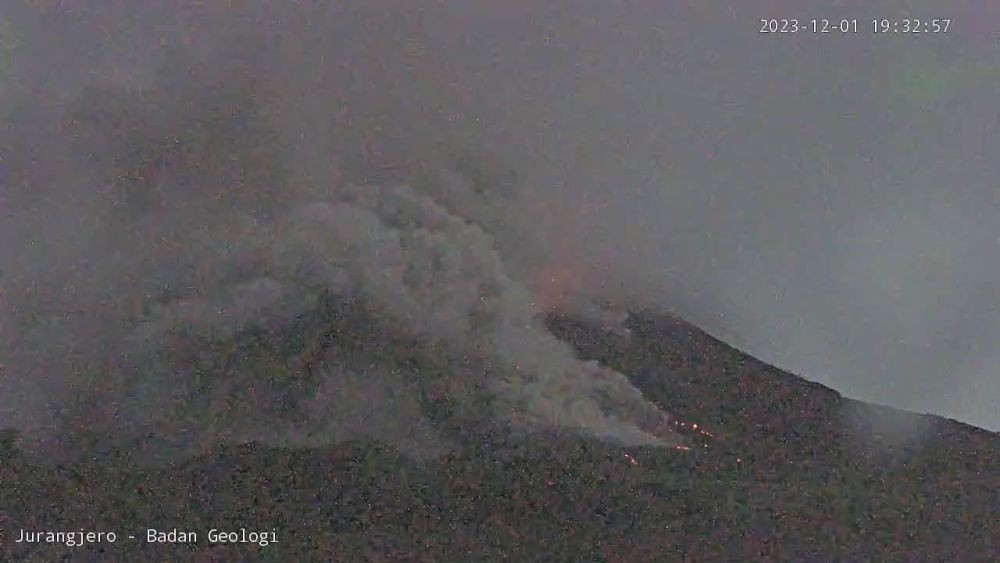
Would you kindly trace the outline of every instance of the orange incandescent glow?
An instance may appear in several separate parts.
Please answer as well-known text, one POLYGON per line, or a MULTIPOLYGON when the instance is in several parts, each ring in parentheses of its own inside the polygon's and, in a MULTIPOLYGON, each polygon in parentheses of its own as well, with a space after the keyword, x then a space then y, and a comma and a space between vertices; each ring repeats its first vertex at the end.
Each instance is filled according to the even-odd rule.
POLYGON ((564 262, 554 262, 539 270, 535 276, 533 286, 535 297, 535 309, 537 313, 542 314, 563 309, 569 301, 571 294, 578 292, 582 289, 581 277, 576 269, 564 262))

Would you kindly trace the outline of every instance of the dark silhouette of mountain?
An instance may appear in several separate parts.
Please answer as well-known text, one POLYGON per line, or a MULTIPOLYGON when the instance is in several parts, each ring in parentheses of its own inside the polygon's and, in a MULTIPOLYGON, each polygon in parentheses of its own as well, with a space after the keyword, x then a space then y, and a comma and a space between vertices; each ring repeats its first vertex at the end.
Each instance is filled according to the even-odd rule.
POLYGON ((250 445, 223 447, 162 469, 136 469, 106 460, 56 467, 34 464, 11 451, 13 437, 5 434, 0 497, 6 541, 0 552, 12 560, 98 560, 481 561, 671 561, 776 560, 995 561, 1000 555, 1000 435, 948 420, 864 404, 760 362, 674 317, 639 313, 630 320, 631 336, 612 334, 570 319, 549 319, 550 330, 574 346, 582 358, 598 360, 629 375, 645 394, 675 415, 678 429, 687 436, 690 450, 624 448, 581 437, 553 434, 517 442, 492 429, 471 430, 458 450, 430 461, 416 461, 377 443, 354 442, 320 450, 289 450, 250 445), (117 530, 119 542, 73 547, 54 545, 24 547, 11 541, 20 530, 117 530), (209 544, 206 533, 211 529, 275 531, 277 542, 265 547, 251 544, 209 544), (198 544, 144 544, 147 528, 198 531, 198 544))

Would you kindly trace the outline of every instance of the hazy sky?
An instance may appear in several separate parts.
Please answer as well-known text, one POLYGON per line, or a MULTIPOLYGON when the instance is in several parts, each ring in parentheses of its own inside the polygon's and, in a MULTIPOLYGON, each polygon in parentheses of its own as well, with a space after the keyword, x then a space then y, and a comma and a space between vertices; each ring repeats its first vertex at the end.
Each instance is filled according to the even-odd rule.
POLYGON ((591 283, 622 288, 636 302, 673 308, 704 328, 763 359, 856 398, 939 414, 1000 431, 1000 163, 1000 8, 991 0, 870 2, 764 1, 414 1, 326 3, 245 3, 164 1, 149 3, 65 0, 3 7, 5 41, 4 115, 24 135, 3 144, 7 159, 42 152, 56 121, 47 113, 88 82, 101 79, 140 83, 148 78, 167 44, 218 45, 227 35, 265 37, 276 53, 263 60, 284 85, 286 100, 301 94, 302 103, 283 120, 286 135, 317 151, 339 150, 360 138, 386 160, 446 144, 469 144, 512 163, 536 190, 537 234, 554 249, 551 260, 570 263, 591 283), (771 35, 758 33, 761 18, 858 18, 858 33, 771 35), (952 18, 946 35, 872 34, 871 18, 952 18), (353 133, 328 138, 330 125, 353 133))

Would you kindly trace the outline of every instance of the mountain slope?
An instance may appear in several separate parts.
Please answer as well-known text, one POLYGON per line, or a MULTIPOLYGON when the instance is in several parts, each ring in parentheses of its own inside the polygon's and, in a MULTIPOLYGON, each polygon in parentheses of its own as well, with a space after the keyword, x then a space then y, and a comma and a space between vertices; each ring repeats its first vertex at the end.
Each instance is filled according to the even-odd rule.
POLYGON ((744 460, 749 496, 762 504, 751 511, 758 517, 770 513, 763 521, 768 534, 807 532, 833 539, 840 550, 862 545, 888 557, 894 548, 929 558, 968 560, 1000 554, 1000 523, 995 515, 1000 507, 999 435, 954 421, 913 414, 842 398, 836 392, 778 370, 732 348, 680 320, 659 316, 640 316, 632 330, 637 338, 621 347, 593 341, 570 322, 556 323, 555 330, 576 344, 583 356, 592 356, 630 375, 647 396, 662 397, 678 417, 701 422, 717 435, 708 458, 718 462, 727 454, 744 460))
POLYGON ((670 408, 692 449, 624 448, 579 437, 551 433, 529 443, 508 441, 485 428, 473 431, 458 450, 432 461, 416 462, 383 445, 357 442, 320 450, 283 450, 250 445, 222 448, 164 469, 124 469, 105 462, 54 468, 35 466, 15 455, 4 460, 0 501, 10 530, 112 529, 144 536, 145 528, 198 530, 201 542, 188 546, 145 545, 130 541, 82 547, 48 546, 25 551, 7 542, 5 555, 18 560, 54 557, 59 552, 84 561, 102 557, 222 560, 250 559, 463 561, 508 559, 517 561, 788 560, 897 560, 988 561, 1000 554, 999 436, 960 423, 863 405, 755 360, 679 320, 663 316, 636 315, 628 339, 567 319, 550 319, 549 329, 574 346, 582 358, 596 359, 629 375, 646 396, 670 408), (278 542, 269 546, 208 544, 208 529, 275 529, 278 542), (919 426, 922 438, 906 440, 878 433, 887 417, 919 426))

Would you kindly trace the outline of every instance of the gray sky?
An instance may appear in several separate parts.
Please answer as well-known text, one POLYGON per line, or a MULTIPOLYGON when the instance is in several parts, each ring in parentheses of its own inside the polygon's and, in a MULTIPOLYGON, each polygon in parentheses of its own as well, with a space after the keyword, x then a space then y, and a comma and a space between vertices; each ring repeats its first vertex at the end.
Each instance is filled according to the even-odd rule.
MULTIPOLYGON (((722 338, 770 362, 856 398, 944 415, 1000 431, 1000 186, 997 182, 1000 142, 996 97, 1000 87, 1000 10, 992 1, 896 2, 696 1, 409 1, 328 3, 259 3, 185 2, 128 3, 68 1, 6 6, 0 14, 21 45, 8 49, 2 107, 11 131, 2 145, 8 159, 42 153, 55 130, 54 107, 95 78, 138 84, 148 79, 166 44, 182 44, 192 49, 232 43, 229 36, 265 38, 272 51, 261 60, 285 95, 284 135, 301 143, 303 166, 311 166, 310 152, 351 151, 359 142, 386 159, 458 145, 470 145, 513 164, 535 190, 525 214, 538 219, 532 232, 552 261, 569 263, 597 292, 615 286, 614 296, 673 309, 722 338), (759 19, 764 18, 858 18, 857 34, 761 35, 759 19), (872 17, 907 17, 952 19, 947 35, 874 36, 872 17)), ((35 171, 35 193, 58 193, 59 173, 35 171)))

